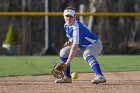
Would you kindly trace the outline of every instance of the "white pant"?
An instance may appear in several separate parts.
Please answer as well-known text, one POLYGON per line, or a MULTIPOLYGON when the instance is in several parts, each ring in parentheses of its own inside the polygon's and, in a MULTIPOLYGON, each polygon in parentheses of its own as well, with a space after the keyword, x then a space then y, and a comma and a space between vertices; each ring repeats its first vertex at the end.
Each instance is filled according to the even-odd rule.
MULTIPOLYGON (((82 53, 85 60, 87 56, 91 55, 95 56, 100 54, 103 48, 102 44, 100 40, 97 40, 97 41, 92 44, 91 44, 86 48, 78 48, 76 55, 77 56, 82 56, 82 53)), ((65 46, 67 47, 62 48, 60 52, 60 56, 66 58, 69 56, 69 51, 70 53, 71 46, 65 46)))

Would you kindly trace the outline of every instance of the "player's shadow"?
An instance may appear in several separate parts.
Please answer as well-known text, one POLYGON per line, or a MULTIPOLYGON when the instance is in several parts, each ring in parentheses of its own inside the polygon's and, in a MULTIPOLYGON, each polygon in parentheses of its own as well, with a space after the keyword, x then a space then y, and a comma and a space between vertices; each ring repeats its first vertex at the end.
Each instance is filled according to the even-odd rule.
POLYGON ((109 80, 105 83, 103 84, 105 85, 140 85, 140 80, 109 80))
MULTIPOLYGON (((108 80, 104 83, 100 83, 100 84, 105 85, 140 85, 140 80, 108 80)), ((73 82, 86 82, 84 83, 89 82, 90 82, 90 80, 76 80, 73 82)))

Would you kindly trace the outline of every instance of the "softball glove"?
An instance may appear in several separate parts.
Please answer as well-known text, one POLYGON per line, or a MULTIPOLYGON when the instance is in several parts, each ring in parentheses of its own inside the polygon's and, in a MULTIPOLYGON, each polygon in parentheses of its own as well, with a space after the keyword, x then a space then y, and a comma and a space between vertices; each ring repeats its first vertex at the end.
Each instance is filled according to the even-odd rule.
POLYGON ((64 77, 64 72, 67 68, 67 65, 63 63, 58 63, 60 64, 56 64, 53 68, 51 72, 51 73, 55 78, 59 78, 59 79, 64 77))

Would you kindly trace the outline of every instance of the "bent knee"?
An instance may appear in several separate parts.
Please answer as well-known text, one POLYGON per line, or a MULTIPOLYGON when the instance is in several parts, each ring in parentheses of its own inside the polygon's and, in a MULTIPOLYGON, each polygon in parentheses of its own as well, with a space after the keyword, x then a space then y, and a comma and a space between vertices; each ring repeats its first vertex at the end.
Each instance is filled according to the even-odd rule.
POLYGON ((63 48, 60 50, 60 52, 59 56, 64 57, 65 57, 65 58, 69 56, 70 48, 72 47, 68 46, 63 48))
POLYGON ((83 58, 86 60, 87 57, 91 55, 90 53, 86 52, 83 53, 83 58))

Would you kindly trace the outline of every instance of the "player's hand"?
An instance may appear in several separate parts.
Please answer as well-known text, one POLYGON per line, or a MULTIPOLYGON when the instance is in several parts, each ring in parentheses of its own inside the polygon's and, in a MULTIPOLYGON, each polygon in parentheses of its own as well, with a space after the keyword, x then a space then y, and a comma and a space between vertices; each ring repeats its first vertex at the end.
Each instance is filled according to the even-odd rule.
POLYGON ((65 42, 64 46, 71 46, 73 44, 69 41, 65 42))

